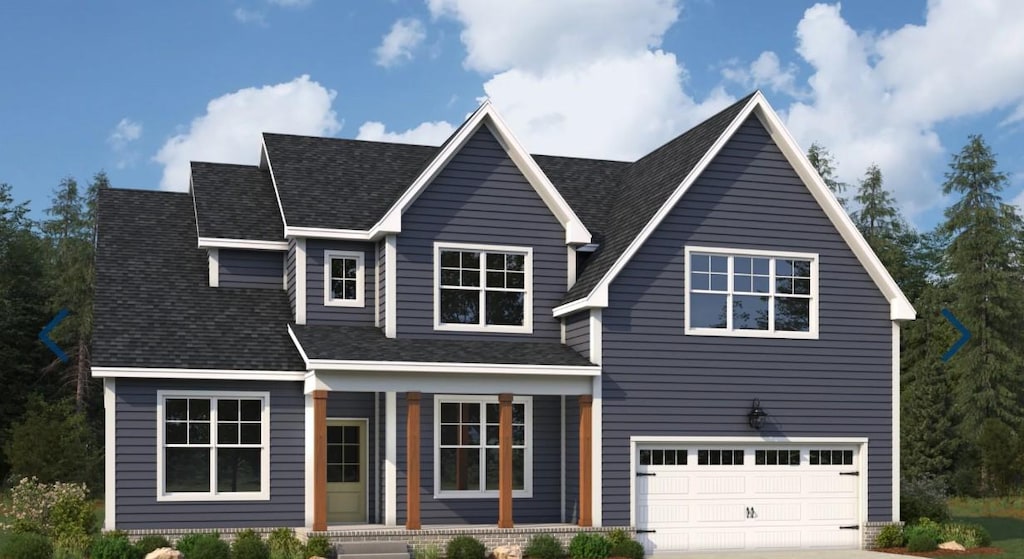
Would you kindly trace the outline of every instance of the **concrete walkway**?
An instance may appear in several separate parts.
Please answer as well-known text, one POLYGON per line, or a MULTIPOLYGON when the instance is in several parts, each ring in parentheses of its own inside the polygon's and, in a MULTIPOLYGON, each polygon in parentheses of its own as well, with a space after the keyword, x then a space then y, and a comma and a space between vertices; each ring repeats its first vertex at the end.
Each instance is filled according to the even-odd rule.
POLYGON ((781 551, 758 551, 721 552, 673 553, 655 553, 651 559, 899 559, 913 556, 900 555, 862 550, 803 550, 781 551))

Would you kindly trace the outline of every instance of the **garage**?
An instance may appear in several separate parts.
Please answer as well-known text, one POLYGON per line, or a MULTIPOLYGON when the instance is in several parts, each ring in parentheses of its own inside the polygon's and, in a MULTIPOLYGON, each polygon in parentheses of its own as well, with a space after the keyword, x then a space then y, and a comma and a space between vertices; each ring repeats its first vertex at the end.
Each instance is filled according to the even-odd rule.
POLYGON ((634 445, 636 525, 639 539, 648 554, 666 552, 808 548, 859 548, 862 482, 861 466, 867 461, 858 443, 825 441, 801 444, 771 443, 717 443, 642 442, 634 445))

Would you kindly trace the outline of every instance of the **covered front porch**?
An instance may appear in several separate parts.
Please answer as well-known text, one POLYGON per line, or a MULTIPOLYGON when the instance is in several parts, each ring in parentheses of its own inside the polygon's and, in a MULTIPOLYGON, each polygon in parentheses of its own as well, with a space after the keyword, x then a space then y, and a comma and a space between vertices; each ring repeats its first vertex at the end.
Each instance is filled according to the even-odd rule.
POLYGON ((316 369, 305 380, 306 416, 305 529, 332 534, 332 539, 398 537, 409 539, 409 531, 494 530, 570 530, 600 525, 600 485, 593 482, 600 474, 600 380, 597 367, 563 367, 552 375, 551 367, 515 368, 500 373, 485 370, 494 366, 478 365, 475 372, 367 371, 316 369))

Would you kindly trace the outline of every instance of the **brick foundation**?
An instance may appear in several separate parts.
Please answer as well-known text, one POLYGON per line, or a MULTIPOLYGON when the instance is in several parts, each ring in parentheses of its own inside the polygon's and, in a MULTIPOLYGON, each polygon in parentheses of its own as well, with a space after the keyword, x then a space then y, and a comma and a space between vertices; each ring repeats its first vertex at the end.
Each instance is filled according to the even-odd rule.
POLYGON ((866 522, 863 532, 862 549, 873 549, 875 540, 877 536, 885 526, 894 525, 904 526, 903 522, 874 521, 876 522, 866 522))

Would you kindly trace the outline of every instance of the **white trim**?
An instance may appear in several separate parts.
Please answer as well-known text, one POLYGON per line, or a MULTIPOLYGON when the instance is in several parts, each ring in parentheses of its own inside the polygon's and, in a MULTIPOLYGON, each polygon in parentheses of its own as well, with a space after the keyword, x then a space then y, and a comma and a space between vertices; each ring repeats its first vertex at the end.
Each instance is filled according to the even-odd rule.
POLYGON ((314 359, 308 361, 309 368, 324 371, 438 373, 468 374, 521 375, 600 376, 600 368, 595 366, 572 366, 482 363, 435 363, 413 362, 363 361, 335 361, 314 359))
POLYGON ((900 521, 901 477, 901 454, 900 450, 901 442, 901 356, 900 345, 901 327, 899 321, 893 320, 892 325, 892 441, 891 453, 892 457, 892 521, 896 522, 900 521))
POLYGON ((385 503, 384 524, 388 526, 397 526, 397 392, 388 390, 385 394, 385 465, 384 469, 385 483, 384 499, 385 503))
POLYGON ((261 134, 261 154, 259 166, 261 169, 265 165, 270 175, 274 189, 276 199, 281 216, 285 234, 289 230, 287 222, 273 170, 265 140, 265 134, 261 134))
POLYGON ((116 378, 103 378, 104 409, 104 530, 114 530, 116 526, 116 395, 116 378))
POLYGON ((389 338, 395 338, 397 334, 397 281, 398 277, 397 266, 397 236, 393 234, 386 236, 385 257, 385 335, 389 338))
POLYGON ((484 332, 533 334, 533 284, 532 247, 446 242, 433 242, 433 330, 441 331, 484 332), (522 326, 500 325, 487 325, 485 298, 488 289, 486 285, 486 267, 484 254, 480 254, 480 275, 478 288, 479 298, 480 323, 474 324, 442 323, 440 317, 440 263, 440 253, 445 250, 452 251, 477 251, 481 253, 516 253, 524 255, 524 298, 523 321, 522 326))
POLYGON ((365 253, 355 251, 323 250, 323 284, 324 306, 345 307, 365 307, 365 253), (336 299, 332 297, 332 291, 330 283, 332 279, 331 263, 334 258, 343 259, 356 259, 356 298, 352 300, 346 299, 336 299))
MULTIPOLYGON (((442 403, 480 403, 481 424, 486 423, 486 404, 499 404, 498 395, 481 395, 435 394, 433 406, 433 466, 434 470, 433 481, 433 495, 435 499, 478 499, 485 498, 492 499, 499 496, 499 490, 485 490, 485 482, 486 468, 482 467, 483 461, 481 455, 481 466, 479 470, 480 490, 440 490, 440 443, 441 437, 440 433, 441 415, 440 408, 442 403)), ((512 404, 524 404, 524 489, 512 491, 513 498, 531 498, 533 494, 533 397, 514 395, 512 404)), ((485 448, 494 446, 486 444, 485 436, 481 436, 479 448, 482 455, 485 448)))
POLYGON ((302 381, 307 373, 306 371, 275 371, 215 369, 142 368, 136 367, 91 367, 91 375, 96 378, 140 378, 163 379, 212 380, 252 380, 275 381, 302 381))
POLYGON ((304 445, 305 449, 304 462, 304 481, 305 509, 304 519, 306 529, 312 529, 315 515, 315 507, 314 503, 315 495, 315 408, 313 394, 307 391, 304 395, 304 445))
POLYGON ((381 483, 382 471, 380 457, 381 453, 380 436, 380 392, 373 392, 374 402, 373 408, 374 430, 374 458, 373 462, 374 480, 374 492, 376 504, 373 522, 380 523, 382 518, 382 509, 380 501, 381 491, 381 483))
POLYGON ((271 451, 270 428, 270 393, 265 391, 220 391, 198 390, 158 390, 156 408, 156 501, 173 501, 197 502, 204 501, 270 501, 270 459, 271 451), (217 407, 213 400, 226 399, 258 399, 262 400, 261 421, 261 491, 254 492, 217 493, 216 486, 217 460, 210 460, 210 492, 200 493, 167 493, 165 489, 164 452, 164 405, 167 398, 187 398, 210 399, 210 444, 202 448, 209 448, 212 454, 217 445, 217 407))
POLYGON ((324 239, 364 241, 370 241, 380 237, 381 230, 376 226, 370 230, 333 229, 331 228, 285 226, 284 237, 312 237, 324 239))
POLYGON ((590 361, 599 367, 602 363, 603 347, 603 326, 602 309, 596 308, 590 310, 589 321, 589 353, 590 361))
MULTIPOLYGON (((363 428, 361 432, 361 465, 365 465, 364 476, 369 474, 371 467, 369 457, 369 419, 357 417, 332 417, 328 416, 326 419, 326 426, 329 427, 332 422, 358 422, 362 423, 363 428)), ((370 484, 365 482, 365 493, 364 497, 365 507, 365 523, 370 523, 370 484)), ((328 510, 326 515, 330 516, 330 511, 328 510)))
POLYGON ((731 444, 782 443, 795 444, 842 444, 846 445, 859 444, 867 444, 870 440, 866 437, 795 437, 773 436, 654 436, 631 436, 630 440, 637 443, 700 443, 711 444, 716 443, 731 444))
POLYGON ((373 294, 374 316, 374 324, 378 329, 381 325, 380 320, 380 244, 379 242, 374 242, 374 289, 373 294))
POLYGON ((657 228, 751 113, 759 118, 790 164, 801 178, 812 195, 890 303, 890 317, 894 320, 914 320, 916 313, 911 304, 860 233, 846 212, 831 193, 774 111, 760 92, 756 92, 731 123, 673 193, 586 297, 553 309, 554 316, 559 317, 584 307, 607 307, 609 285, 657 228))
POLYGON ((208 261, 209 283, 209 287, 219 287, 219 251, 215 248, 208 249, 208 261))
POLYGON ((306 238, 298 238, 295 242, 295 279, 296 285, 295 320, 296 324, 302 325, 306 324, 307 305, 307 268, 308 264, 306 250, 306 238))
MULTIPOLYGON (((602 377, 598 376, 592 379, 592 410, 591 414, 592 430, 592 477, 591 481, 592 493, 591 501, 592 505, 592 525, 600 528, 603 524, 603 419, 602 392, 602 377)), ((599 313, 599 309, 594 309, 599 313)))
POLYGON ((577 279, 577 249, 570 245, 566 247, 567 253, 567 289, 570 289, 575 283, 577 279))
POLYGON ((288 241, 277 241, 257 240, 222 238, 198 237, 198 248, 221 248, 270 251, 288 251, 288 241))
MULTIPOLYGON (((694 336, 750 337, 762 338, 789 339, 819 339, 819 254, 810 253, 697 246, 686 245, 684 249, 684 275, 682 279, 684 288, 684 334, 694 336), (733 265, 733 256, 748 257, 769 258, 769 292, 762 294, 774 301, 776 297, 775 288, 775 259, 789 259, 810 260, 809 328, 807 332, 774 330, 773 305, 769 305, 768 330, 746 330, 706 328, 691 327, 690 303, 691 293, 691 258, 694 253, 729 257, 727 274, 728 282, 727 291, 721 293, 727 295, 730 302, 735 294, 733 287, 734 274, 733 265)), ((731 309, 727 308, 727 322, 732 323, 731 309)))
POLYGON ((413 387, 426 394, 449 393, 474 394, 496 394, 508 392, 538 396, 557 396, 565 394, 579 395, 591 393, 593 376, 536 374, 500 375, 473 375, 438 373, 426 374, 415 372, 396 372, 385 374, 377 372, 334 372, 317 370, 315 374, 310 373, 304 385, 304 392, 320 389, 353 392, 392 391, 404 392, 413 387))
POLYGON ((559 398, 560 402, 560 494, 560 521, 565 524, 566 520, 566 472, 566 396, 562 394, 559 398))
POLYGON ((483 126, 487 126, 523 175, 562 225, 566 233, 566 243, 590 243, 591 235, 582 222, 530 155, 516 139, 489 100, 485 100, 444 145, 435 157, 396 202, 390 208, 370 232, 400 233, 402 229, 401 216, 415 200, 475 133, 483 126))

